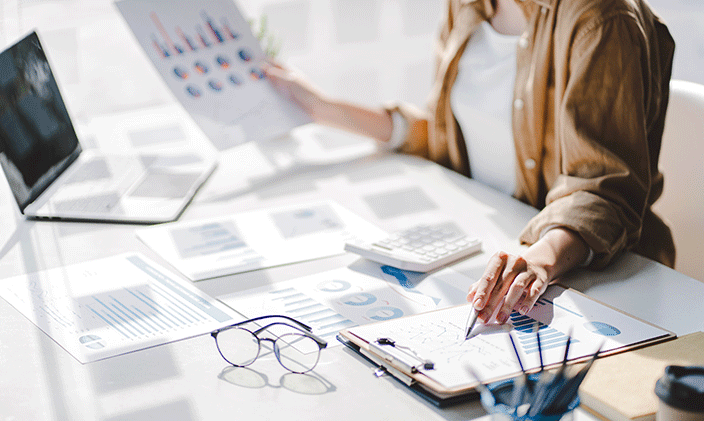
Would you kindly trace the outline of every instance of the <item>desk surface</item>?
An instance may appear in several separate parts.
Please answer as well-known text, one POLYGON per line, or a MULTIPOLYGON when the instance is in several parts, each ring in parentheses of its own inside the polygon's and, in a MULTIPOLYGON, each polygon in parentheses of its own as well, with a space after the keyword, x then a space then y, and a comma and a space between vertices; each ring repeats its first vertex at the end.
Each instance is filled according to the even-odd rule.
MULTIPOLYGON (((319 365, 310 376, 288 374, 272 357, 259 360, 251 368, 233 370, 221 359, 209 334, 84 365, 78 362, 5 301, 0 302, 0 419, 84 420, 223 419, 350 419, 382 419, 465 420, 485 415, 477 401, 440 410, 389 377, 375 378, 371 366, 342 346, 324 350, 319 365)), ((398 229, 421 220, 453 219, 467 231, 476 233, 483 239, 483 252, 454 266, 474 280, 480 276, 489 257, 497 250, 521 251, 515 239, 535 209, 431 163, 410 156, 375 154, 340 163, 310 163, 290 165, 267 176, 251 178, 252 155, 242 149, 224 154, 219 168, 180 219, 191 220, 259 208, 322 199, 332 199, 385 230, 398 229)), ((130 251, 138 251, 169 266, 134 236, 135 225, 27 221, 17 211, 5 181, 0 186, 0 217, 4 221, 0 236, 0 278, 87 261, 130 251)), ((636 255, 627 254, 605 271, 575 273, 563 282, 597 299, 681 335, 704 329, 704 284, 636 255)), ((195 284, 209 295, 218 296, 348 265, 358 259, 350 254, 203 281, 195 284)), ((260 155, 271 161, 286 155, 292 143, 281 142, 270 144, 273 149, 260 155)), ((578 418, 591 419, 580 411, 578 418)))

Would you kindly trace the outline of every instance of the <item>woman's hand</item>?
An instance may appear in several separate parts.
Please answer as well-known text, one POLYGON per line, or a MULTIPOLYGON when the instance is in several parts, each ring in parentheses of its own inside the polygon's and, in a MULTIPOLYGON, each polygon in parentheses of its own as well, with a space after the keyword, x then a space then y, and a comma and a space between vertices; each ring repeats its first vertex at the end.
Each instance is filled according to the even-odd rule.
POLYGON ((517 255, 499 252, 492 256, 481 278, 470 286, 467 298, 479 312, 479 319, 485 323, 489 322, 494 314, 497 322, 504 324, 514 309, 525 315, 531 309, 550 284, 554 283, 563 274, 585 261, 589 253, 589 248, 579 235, 568 229, 558 227, 550 230, 537 242, 531 246, 521 255, 517 255))
POLYGON ((278 63, 269 62, 269 66, 264 69, 273 86, 286 97, 299 105, 311 118, 314 122, 339 128, 384 142, 389 140, 393 129, 392 119, 388 112, 382 107, 368 107, 330 98, 309 82, 302 76, 278 63))
POLYGON ((299 74, 281 64, 270 61, 264 71, 268 78, 275 88, 285 96, 297 104, 310 116, 313 121, 318 121, 324 113, 324 109, 327 103, 324 96, 320 90, 299 74))

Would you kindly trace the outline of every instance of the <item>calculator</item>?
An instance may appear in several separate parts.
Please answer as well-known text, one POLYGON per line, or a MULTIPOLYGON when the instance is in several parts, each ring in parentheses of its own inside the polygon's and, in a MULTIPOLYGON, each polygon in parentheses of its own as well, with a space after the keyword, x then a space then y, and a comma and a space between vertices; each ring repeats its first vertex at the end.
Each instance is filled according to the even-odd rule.
POLYGON ((370 260, 405 270, 420 272, 428 272, 475 253, 481 249, 481 242, 478 238, 469 236, 453 222, 444 222, 435 224, 420 224, 393 233, 383 239, 372 242, 349 242, 345 244, 345 250, 359 255, 370 260))

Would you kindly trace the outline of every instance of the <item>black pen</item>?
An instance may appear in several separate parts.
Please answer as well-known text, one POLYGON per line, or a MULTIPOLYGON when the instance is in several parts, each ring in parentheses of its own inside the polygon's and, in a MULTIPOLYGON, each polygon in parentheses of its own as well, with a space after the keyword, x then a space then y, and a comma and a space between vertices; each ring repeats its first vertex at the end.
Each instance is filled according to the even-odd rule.
POLYGON ((553 398, 551 402, 548 403, 545 409, 545 413, 559 411, 563 411, 574 399, 578 393, 578 389, 592 365, 597 358, 600 351, 604 344, 602 343, 587 363, 578 372, 578 373, 571 378, 563 385, 561 395, 553 398))

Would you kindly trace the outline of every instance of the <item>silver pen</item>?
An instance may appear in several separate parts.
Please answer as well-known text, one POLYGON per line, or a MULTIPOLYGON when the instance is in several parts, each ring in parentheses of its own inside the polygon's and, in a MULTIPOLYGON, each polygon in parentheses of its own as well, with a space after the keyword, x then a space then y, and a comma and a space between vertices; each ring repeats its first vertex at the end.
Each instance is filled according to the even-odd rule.
POLYGON ((467 320, 466 325, 466 333, 465 340, 469 339, 471 333, 475 325, 478 318, 479 313, 474 306, 474 304, 472 304, 470 313, 467 320))

